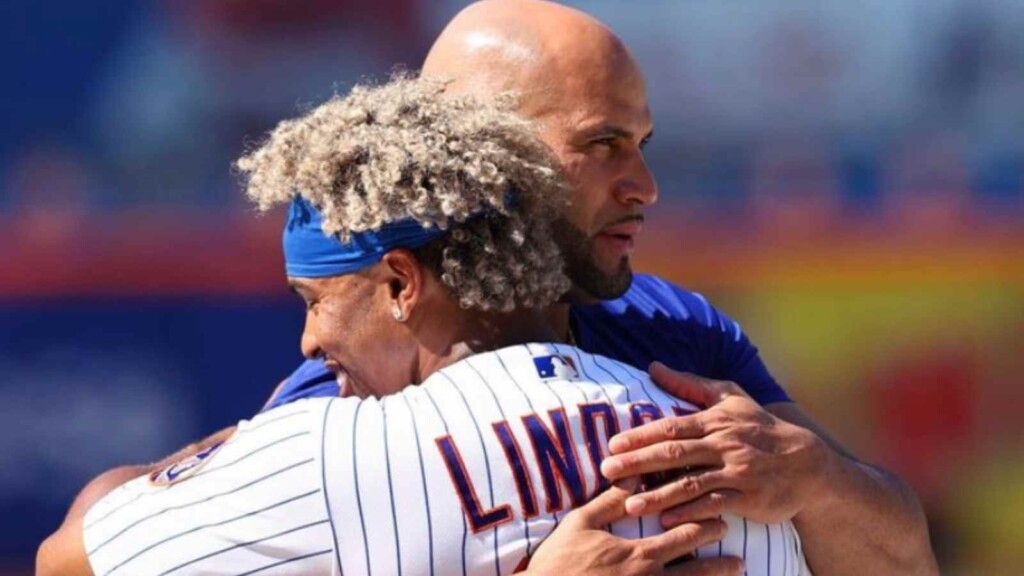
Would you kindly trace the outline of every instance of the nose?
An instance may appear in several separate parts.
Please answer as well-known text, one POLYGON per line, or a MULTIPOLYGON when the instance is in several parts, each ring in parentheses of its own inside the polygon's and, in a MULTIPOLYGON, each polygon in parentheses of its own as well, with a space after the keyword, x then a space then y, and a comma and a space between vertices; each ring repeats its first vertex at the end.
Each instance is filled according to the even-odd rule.
POLYGON ((300 340, 300 348, 304 357, 311 360, 319 357, 322 353, 313 329, 313 320, 311 317, 311 313, 307 313, 303 329, 300 340))
POLYGON ((640 150, 636 150, 628 164, 622 178, 616 187, 616 199, 623 204, 637 204, 642 206, 652 204, 657 201, 659 194, 658 186, 654 177, 647 165, 640 150))

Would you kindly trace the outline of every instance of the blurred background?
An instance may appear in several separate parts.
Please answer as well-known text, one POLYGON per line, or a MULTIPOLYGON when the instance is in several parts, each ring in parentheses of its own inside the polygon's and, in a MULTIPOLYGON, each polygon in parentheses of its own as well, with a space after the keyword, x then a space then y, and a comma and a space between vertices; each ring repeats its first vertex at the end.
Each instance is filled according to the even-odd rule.
MULTIPOLYGON (((608 23, 631 47, 646 72, 657 132, 648 156, 663 193, 640 243, 637 267, 703 292, 746 327, 775 374, 806 409, 859 455, 893 468, 912 483, 926 504, 944 575, 1019 575, 1024 559, 1024 180, 1024 3, 1015 0, 760 0, 596 0, 574 3, 608 23)), ((229 164, 282 118, 292 116, 363 79, 385 77, 398 63, 415 71, 434 37, 465 2, 429 0, 5 0, 0 7, 0 61, 7 83, 0 99, 0 574, 30 574, 35 547, 56 526, 79 487, 91 476, 116 464, 150 461, 257 410, 276 383, 298 363, 302 305, 285 290, 279 242, 280 216, 257 217, 240 193, 229 164)))

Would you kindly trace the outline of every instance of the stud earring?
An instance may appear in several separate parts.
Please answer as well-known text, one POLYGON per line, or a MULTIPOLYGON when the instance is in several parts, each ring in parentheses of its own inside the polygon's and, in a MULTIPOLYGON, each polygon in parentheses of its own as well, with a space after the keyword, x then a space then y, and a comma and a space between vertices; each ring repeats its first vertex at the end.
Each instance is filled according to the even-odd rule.
POLYGON ((404 321, 404 314, 400 306, 396 302, 392 309, 392 314, 395 320, 399 322, 404 321))

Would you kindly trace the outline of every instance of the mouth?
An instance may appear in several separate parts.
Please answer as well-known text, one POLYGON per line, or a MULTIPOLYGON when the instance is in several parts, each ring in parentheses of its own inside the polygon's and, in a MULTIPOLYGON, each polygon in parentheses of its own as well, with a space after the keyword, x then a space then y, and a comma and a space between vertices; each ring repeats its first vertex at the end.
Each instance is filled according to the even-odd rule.
POLYGON ((605 227, 597 234, 597 238, 601 240, 606 244, 610 245, 615 251, 627 254, 631 253, 634 247, 635 238, 641 232, 643 224, 643 220, 642 216, 633 216, 624 221, 613 224, 605 227))
POLYGON ((325 359, 324 364, 327 369, 335 375, 335 378, 339 388, 339 397, 347 397, 353 394, 352 388, 348 373, 340 363, 331 359, 325 359))
POLYGON ((626 221, 608 226, 601 230, 600 234, 612 236, 627 239, 631 239, 636 236, 641 232, 643 225, 643 220, 639 217, 633 217, 626 221))

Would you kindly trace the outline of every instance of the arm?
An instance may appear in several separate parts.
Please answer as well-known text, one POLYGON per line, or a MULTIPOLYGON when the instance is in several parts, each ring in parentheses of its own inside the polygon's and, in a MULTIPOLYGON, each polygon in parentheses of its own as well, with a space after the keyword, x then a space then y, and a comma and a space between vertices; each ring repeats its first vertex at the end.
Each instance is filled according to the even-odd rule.
POLYGON ((146 465, 123 466, 106 471, 89 482, 76 497, 64 521, 57 531, 44 541, 37 552, 36 570, 37 576, 91 576, 92 572, 88 562, 82 536, 82 526, 85 515, 92 505, 116 488, 131 480, 163 469, 208 447, 226 440, 236 430, 234 426, 224 429, 198 442, 189 445, 158 462, 146 465))
MULTIPOLYGON (((915 493, 893 473, 856 459, 794 404, 784 403, 766 407, 775 417, 815 434, 826 443, 823 491, 817 501, 812 501, 794 517, 794 523, 802 536, 811 567, 815 567, 814 558, 830 558, 836 567, 835 574, 871 571, 904 574, 938 574, 938 569, 929 541, 926 518, 915 493)), ((825 564, 815 572, 826 576, 831 572, 825 564)))
POLYGON ((69 515, 60 528, 42 543, 37 553, 36 562, 36 576, 94 576, 87 558, 82 535, 82 516, 73 517, 69 515))
POLYGON ((655 363, 650 374, 667 391, 708 409, 691 415, 661 420, 618 435, 609 445, 613 455, 602 464, 602 473, 613 479, 644 473, 692 468, 661 488, 629 499, 626 508, 635 514, 668 510, 664 520, 671 522, 707 518, 728 511, 768 523, 792 519, 800 532, 808 564, 818 576, 853 574, 938 574, 929 542, 925 518, 914 493, 893 475, 855 459, 792 404, 774 404, 770 411, 762 408, 733 383, 709 380, 673 371, 655 363))
MULTIPOLYGON (((262 571, 285 561, 297 573, 327 573, 332 565, 332 535, 326 517, 324 499, 315 497, 320 493, 320 475, 313 473, 316 450, 311 432, 319 421, 305 417, 308 406, 285 407, 241 424, 231 438, 181 465, 162 470, 157 478, 135 477, 107 494, 83 515, 74 516, 39 550, 39 574, 88 574, 89 566, 98 573, 135 574, 173 572, 187 566, 187 573, 230 574, 262 571), (256 547, 235 544, 259 540, 256 547)), ((214 445, 231 430, 225 430, 211 438, 214 445)), ((124 478, 111 478, 106 488, 124 478)), ((197 450, 204 442, 191 446, 189 452, 197 450)))
MULTIPOLYGON (((191 444, 157 462, 150 464, 121 466, 104 472, 89 482, 76 498, 60 528, 43 542, 37 553, 37 573, 41 575, 50 574, 68 575, 91 574, 81 541, 82 519, 94 503, 119 486, 132 479, 158 471, 227 439, 234 433, 235 427, 231 426, 197 442, 191 444)), ((333 377, 319 361, 306 361, 293 374, 279 383, 262 409, 264 411, 306 397, 328 396, 337 395, 337 386, 333 377)))

